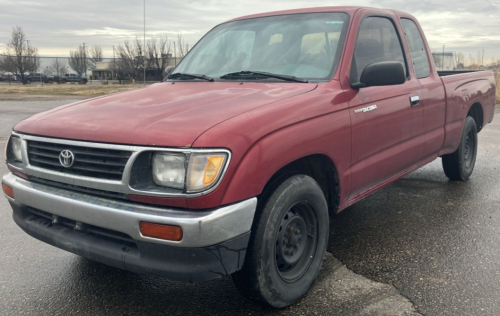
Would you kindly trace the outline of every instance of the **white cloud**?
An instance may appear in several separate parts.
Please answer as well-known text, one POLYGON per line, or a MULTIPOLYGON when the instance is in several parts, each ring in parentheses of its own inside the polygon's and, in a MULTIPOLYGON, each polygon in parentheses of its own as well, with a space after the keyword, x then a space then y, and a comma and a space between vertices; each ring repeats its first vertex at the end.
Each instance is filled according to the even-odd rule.
MULTIPOLYGON (((46 1, 26 0, 20 1, 0 0, 0 52, 6 48, 2 45, 9 40, 11 28, 16 25, 22 26, 31 42, 38 47, 41 55, 56 54, 60 56, 65 55, 82 43, 101 45, 108 56, 112 55, 112 46, 143 35, 143 2, 135 0, 112 0, 102 1, 92 0, 78 1, 56 0, 46 1)), ((424 0, 414 1, 386 0, 360 0, 355 4, 401 10, 415 15, 420 22, 432 47, 437 49, 443 45, 451 50, 469 52, 485 49, 485 57, 496 56, 500 59, 500 39, 499 35, 500 1, 474 0, 438 1, 424 0)), ((327 4, 344 5, 352 5, 352 1, 341 0, 333 2, 314 0, 305 1, 301 0, 274 1, 268 0, 182 0, 158 1, 146 0, 146 37, 166 35, 175 40, 177 32, 182 32, 183 38, 189 42, 191 46, 209 30, 217 24, 236 17, 262 12, 297 8, 323 6, 327 4)))

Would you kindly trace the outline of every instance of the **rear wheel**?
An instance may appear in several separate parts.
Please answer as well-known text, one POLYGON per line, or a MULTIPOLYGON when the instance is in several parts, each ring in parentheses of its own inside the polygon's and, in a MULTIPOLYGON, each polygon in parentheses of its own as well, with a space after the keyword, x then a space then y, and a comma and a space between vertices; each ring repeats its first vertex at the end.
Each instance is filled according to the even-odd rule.
POLYGON ((25 80, 26 84, 30 84, 31 83, 31 79, 27 79, 25 80))
POLYGON ((295 175, 285 180, 263 195, 263 202, 259 207, 243 269, 233 274, 233 279, 241 293, 253 300, 270 305, 276 308, 281 308, 292 304, 305 295, 319 274, 325 255, 328 238, 329 223, 328 208, 323 192, 315 180, 308 176, 302 175, 295 175))
POLYGON ((442 161, 443 169, 446 175, 450 180, 459 181, 467 180, 472 174, 475 164, 477 152, 478 139, 477 136, 477 129, 475 121, 472 117, 468 116, 465 121, 461 139, 457 150, 453 153, 442 156, 442 161))

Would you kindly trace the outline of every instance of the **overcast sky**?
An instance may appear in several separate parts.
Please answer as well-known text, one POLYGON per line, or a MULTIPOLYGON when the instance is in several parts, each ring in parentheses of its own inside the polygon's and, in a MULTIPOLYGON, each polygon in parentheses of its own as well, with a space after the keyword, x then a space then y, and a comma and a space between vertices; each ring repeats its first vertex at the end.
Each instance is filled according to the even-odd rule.
MULTIPOLYGON (((183 38, 192 46, 210 29, 217 24, 238 16, 262 12, 296 8, 336 5, 355 5, 397 9, 413 14, 420 22, 433 51, 441 51, 444 44, 446 51, 462 51, 467 59, 470 53, 475 59, 484 48, 485 63, 495 59, 500 59, 500 0, 456 0, 452 1, 434 0, 406 0, 361 0, 355 1, 277 0, 171 0, 167 1, 153 0, 146 0, 146 38, 166 35, 173 40, 179 32, 183 34, 183 38)), ((102 45, 106 57, 112 56, 112 46, 143 36, 143 0, 111 0, 101 1, 89 0, 77 1, 47 0, 43 1, 21 0, 0 0, 0 52, 4 52, 12 31, 12 27, 17 25, 22 27, 31 43, 39 48, 39 54, 43 56, 69 56, 69 49, 74 49, 81 43, 102 45)))

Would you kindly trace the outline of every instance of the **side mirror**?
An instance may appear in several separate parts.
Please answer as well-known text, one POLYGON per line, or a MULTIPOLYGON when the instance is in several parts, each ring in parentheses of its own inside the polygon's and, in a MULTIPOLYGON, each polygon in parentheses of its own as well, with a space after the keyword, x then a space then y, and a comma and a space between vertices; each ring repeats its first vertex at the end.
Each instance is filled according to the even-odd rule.
POLYGON ((360 82, 352 84, 351 85, 352 88, 357 89, 370 86, 381 86, 402 84, 406 82, 406 78, 404 69, 403 65, 399 62, 394 62, 390 61, 388 62, 381 62, 370 64, 364 68, 360 78, 360 82))

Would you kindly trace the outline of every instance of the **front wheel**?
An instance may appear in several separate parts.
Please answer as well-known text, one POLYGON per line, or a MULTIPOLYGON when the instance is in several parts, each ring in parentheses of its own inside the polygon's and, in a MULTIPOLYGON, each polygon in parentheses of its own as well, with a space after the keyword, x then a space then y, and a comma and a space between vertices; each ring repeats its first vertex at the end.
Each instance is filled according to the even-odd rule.
POLYGON ((31 82, 31 80, 29 79, 27 79, 25 80, 26 84, 30 84, 31 82))
POLYGON ((292 304, 304 296, 317 278, 325 256, 328 238, 329 223, 328 208, 323 192, 315 180, 308 176, 302 175, 295 175, 285 180, 270 192, 263 194, 263 202, 260 206, 252 230, 252 234, 243 269, 233 274, 233 280, 242 294, 255 301, 267 304, 276 308, 281 308, 292 304))
POLYGON ((467 180, 472 174, 475 164, 477 152, 478 139, 477 134, 477 129, 475 121, 472 117, 468 116, 465 121, 461 139, 457 150, 453 153, 442 156, 442 161, 443 169, 446 175, 450 180, 459 181, 467 180))

